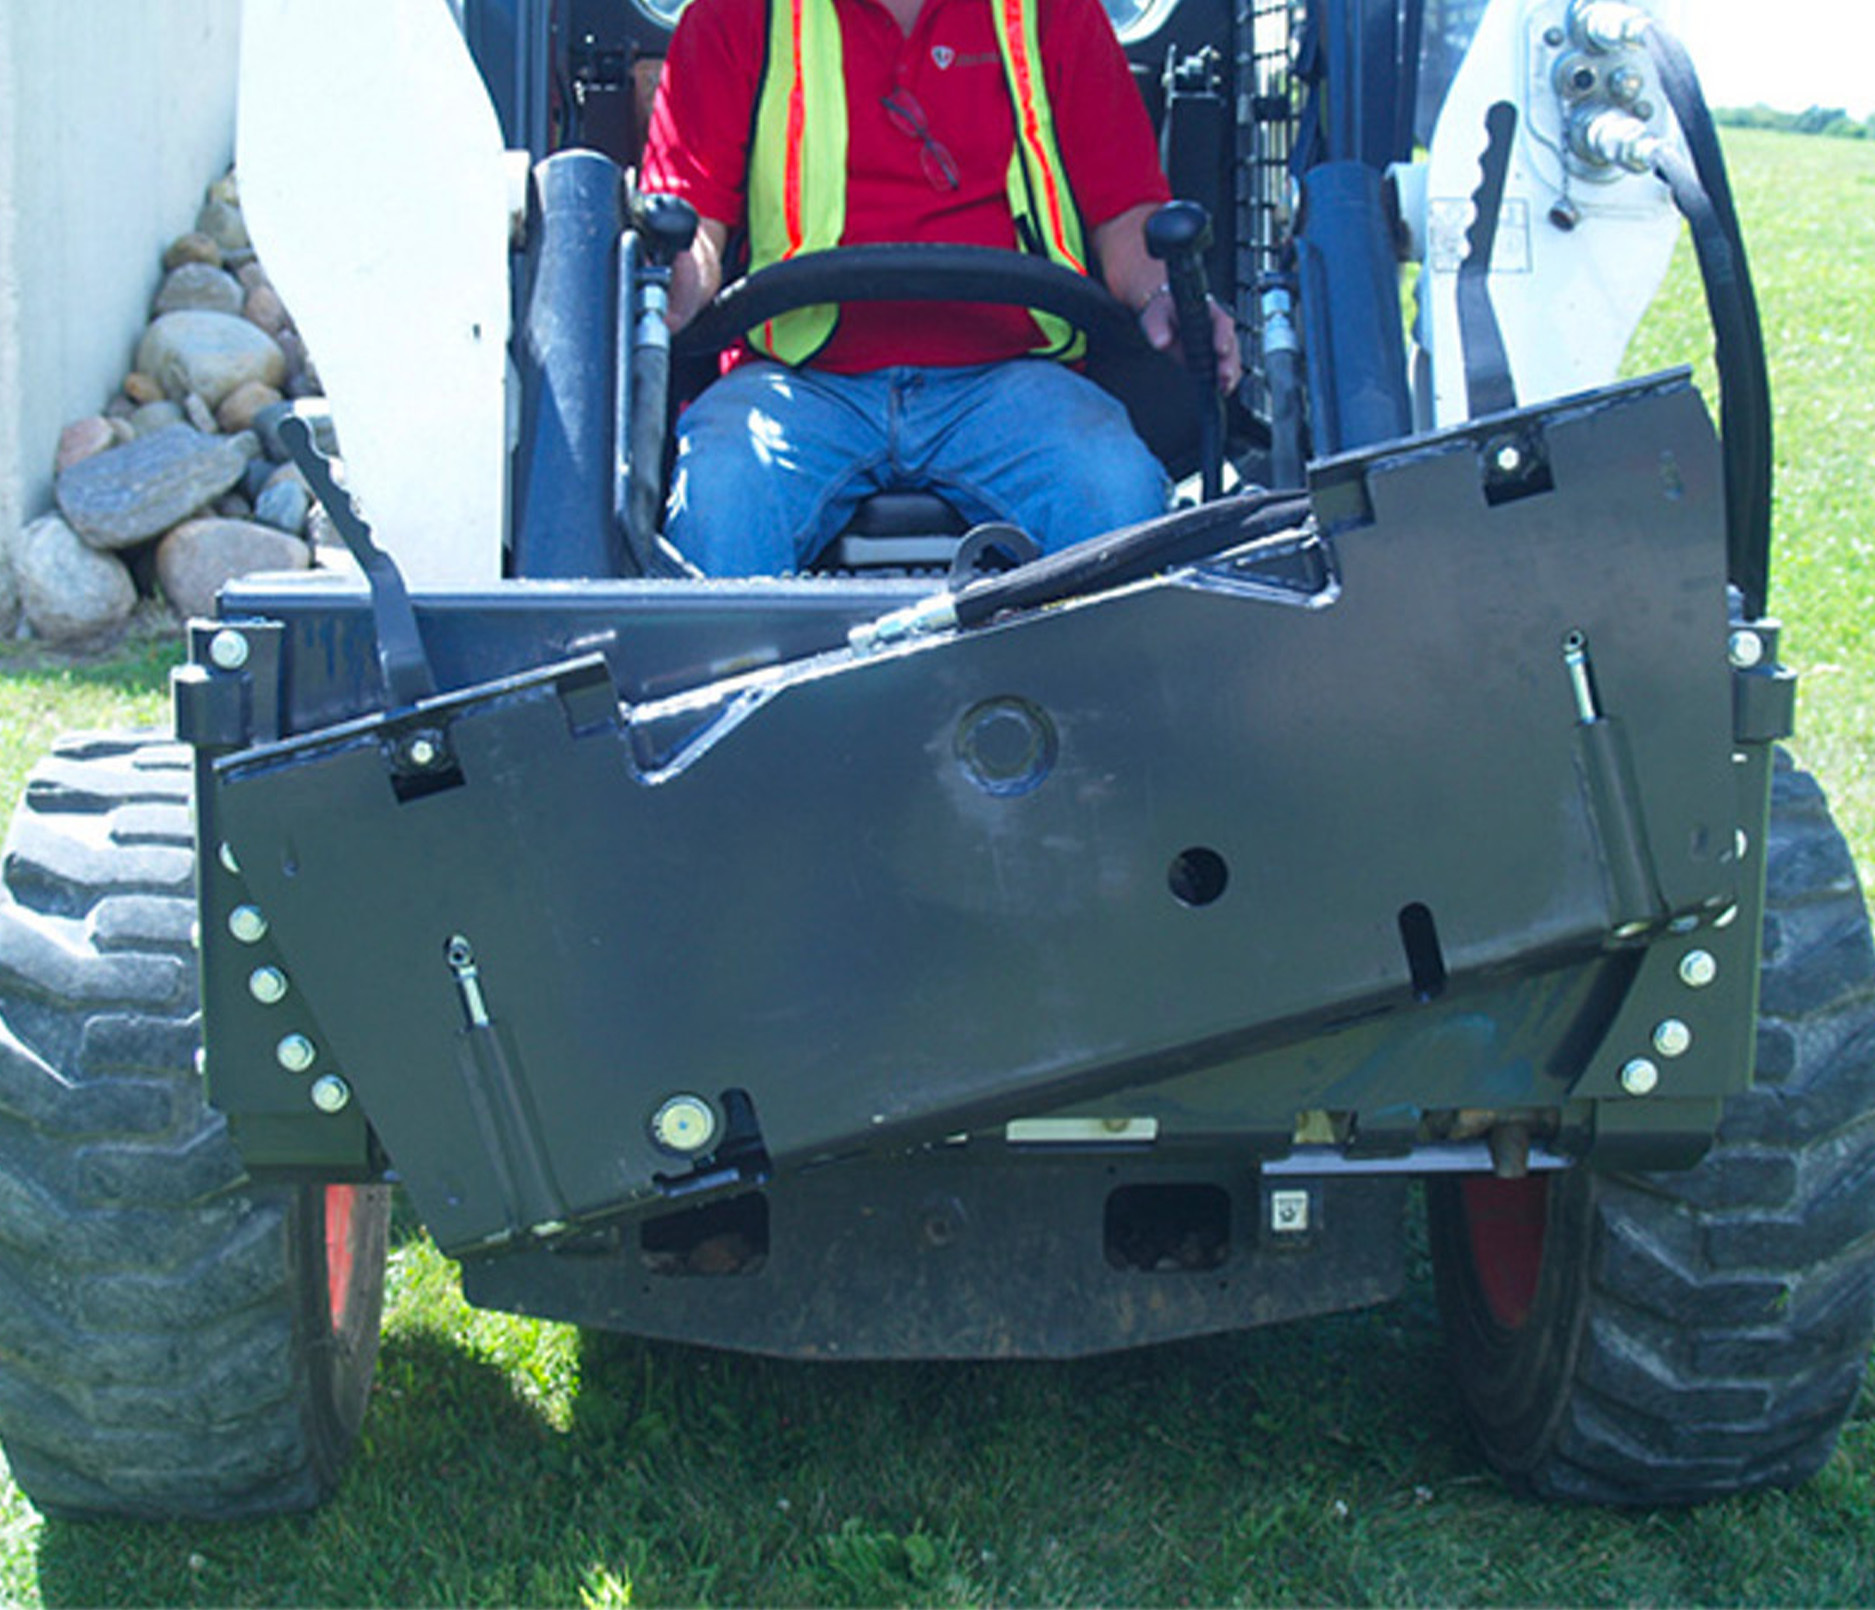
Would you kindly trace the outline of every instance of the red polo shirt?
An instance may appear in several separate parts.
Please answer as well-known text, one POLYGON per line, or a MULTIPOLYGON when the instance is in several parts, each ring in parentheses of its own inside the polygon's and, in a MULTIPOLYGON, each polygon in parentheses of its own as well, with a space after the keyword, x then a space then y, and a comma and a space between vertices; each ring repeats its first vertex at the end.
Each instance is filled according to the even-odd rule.
MULTIPOLYGON (((1014 140, 1014 115, 988 0, 927 0, 908 36, 879 0, 837 0, 850 125, 844 244, 925 242, 1016 247, 1006 188, 1014 140), (945 163, 885 110, 888 95, 901 107, 907 90, 959 180, 955 188, 941 182, 945 163)), ((643 187, 677 195, 733 231, 743 226, 747 151, 764 58, 768 0, 692 0, 679 22, 664 66, 644 158, 643 187)), ((1144 106, 1100 0, 1039 0, 1038 27, 1058 146, 1086 232, 1134 206, 1170 197, 1144 106)), ((902 364, 949 366, 1002 361, 1033 349, 1040 336, 1024 310, 954 303, 858 303, 845 306, 835 334, 814 364, 846 373, 902 364)))

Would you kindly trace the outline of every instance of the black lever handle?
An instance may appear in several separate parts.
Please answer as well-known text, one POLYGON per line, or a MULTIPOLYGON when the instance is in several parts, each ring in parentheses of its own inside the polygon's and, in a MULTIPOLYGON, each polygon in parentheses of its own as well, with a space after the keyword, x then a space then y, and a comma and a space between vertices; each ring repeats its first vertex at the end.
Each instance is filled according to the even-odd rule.
POLYGON ((1187 368, 1193 378, 1200 425, 1200 450, 1203 496, 1207 502, 1220 495, 1222 482, 1222 402, 1217 388, 1218 366, 1211 326, 1204 255, 1212 243, 1211 223, 1204 208, 1193 201, 1172 201, 1154 213, 1145 224, 1146 247, 1151 257, 1164 262, 1187 368))
POLYGON ((641 238, 649 261, 659 267, 668 268, 693 243, 698 226, 698 214, 690 203, 674 196, 655 193, 641 193, 633 197, 631 205, 631 226, 641 238))

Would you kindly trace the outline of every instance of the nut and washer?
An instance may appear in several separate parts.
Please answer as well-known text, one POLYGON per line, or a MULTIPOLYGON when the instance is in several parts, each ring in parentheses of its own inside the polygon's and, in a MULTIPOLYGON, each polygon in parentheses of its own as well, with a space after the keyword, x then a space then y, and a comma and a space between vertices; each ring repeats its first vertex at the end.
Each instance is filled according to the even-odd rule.
POLYGON ((268 931, 268 925, 264 916, 256 906, 242 905, 233 909, 228 918, 228 929, 236 940, 244 944, 255 944, 264 938, 268 931))
POLYGON ((1716 958, 1707 950, 1695 949, 1686 953, 1679 962, 1678 973, 1681 980, 1688 988, 1703 988, 1711 984, 1717 976, 1718 966, 1716 958))
POLYGON ((276 1059, 281 1067, 291 1073, 304 1073, 312 1067, 318 1055, 316 1046, 305 1035, 294 1033, 281 1038, 276 1048, 276 1059))
POLYGON ((654 1113, 650 1126, 652 1138, 660 1147, 682 1154, 695 1154, 707 1148, 715 1137, 718 1122, 714 1110, 705 1098, 692 1094, 678 1094, 667 1099, 654 1113))
POLYGON ((351 1102, 352 1093, 346 1081, 336 1074, 327 1074, 314 1081, 309 1090, 311 1102, 321 1113, 336 1114, 344 1110, 351 1102))
POLYGON ((1763 638, 1758 632, 1746 629, 1732 631, 1728 639, 1728 658, 1732 666, 1739 669, 1751 669, 1762 663, 1765 656, 1765 646, 1763 638))
POLYGON ((1683 1021, 1676 1018, 1666 1018, 1656 1025, 1652 1034, 1652 1043, 1656 1052, 1663 1057, 1676 1058, 1683 1055, 1691 1048, 1693 1037, 1690 1027, 1683 1021))
POLYGON ((1649 1094, 1657 1087, 1659 1080, 1659 1070, 1653 1062, 1646 1058, 1634 1058, 1625 1064, 1620 1071, 1619 1079, 1622 1089, 1631 1096, 1644 1096, 1649 1094))
POLYGON ((225 627, 214 634, 208 646, 209 658, 216 667, 229 671, 239 670, 246 665, 251 650, 246 635, 225 627))
POLYGON ((253 970, 249 975, 248 985, 251 996, 258 1002, 264 1005, 278 1004, 289 992, 289 981, 281 969, 271 966, 263 966, 253 970))

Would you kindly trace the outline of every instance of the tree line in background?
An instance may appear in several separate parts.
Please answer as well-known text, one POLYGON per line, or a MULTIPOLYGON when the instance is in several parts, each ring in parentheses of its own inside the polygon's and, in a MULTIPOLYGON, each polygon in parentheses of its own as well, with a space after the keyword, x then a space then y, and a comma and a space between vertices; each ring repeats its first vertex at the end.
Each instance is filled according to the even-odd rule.
POLYGON ((1748 108, 1716 109, 1713 114, 1714 121, 1723 126, 1763 129, 1863 140, 1875 139, 1875 114, 1859 122, 1841 109, 1813 106, 1802 112, 1787 112, 1758 104, 1748 108))

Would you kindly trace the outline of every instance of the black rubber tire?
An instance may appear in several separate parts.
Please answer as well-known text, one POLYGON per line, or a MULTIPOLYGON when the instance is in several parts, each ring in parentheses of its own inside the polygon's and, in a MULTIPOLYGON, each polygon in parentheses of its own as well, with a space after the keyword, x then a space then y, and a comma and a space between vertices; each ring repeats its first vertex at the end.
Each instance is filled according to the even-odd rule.
POLYGON ((1501 1324, 1480 1278, 1463 1185, 1447 1179, 1428 1186, 1428 1209, 1437 1290, 1460 1393, 1486 1456, 1521 1492, 1614 1504, 1682 1504, 1809 1479, 1829 1457, 1863 1380, 1875 1324, 1875 952, 1853 862, 1816 783, 1780 758, 1774 786, 1755 1087, 1728 1103, 1715 1148, 1689 1172, 1615 1176, 1577 1168, 1526 1188, 1548 1194, 1533 1297, 1522 1324, 1501 1324))
POLYGON ((69 739, 35 770, 7 840, 0 905, 0 1435, 16 1482, 43 1512, 224 1519, 306 1508, 331 1491, 364 1414, 377 1349, 388 1213, 384 1188, 250 1187, 220 1115, 206 1105, 196 1067, 199 1023, 192 927, 195 917, 189 751, 149 737, 69 739))

